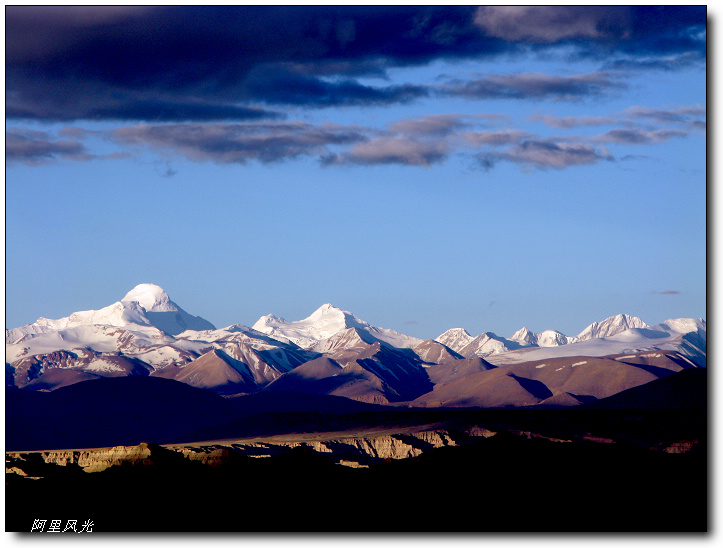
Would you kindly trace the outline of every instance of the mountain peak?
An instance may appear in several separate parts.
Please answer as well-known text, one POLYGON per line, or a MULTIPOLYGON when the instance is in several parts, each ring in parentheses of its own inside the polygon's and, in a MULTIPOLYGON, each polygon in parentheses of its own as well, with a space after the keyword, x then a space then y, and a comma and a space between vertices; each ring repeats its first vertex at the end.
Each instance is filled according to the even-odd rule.
POLYGON ((458 352, 474 339, 464 328, 456 327, 458 328, 451 328, 443 333, 434 340, 446 346, 456 352, 458 352))
MULTIPOLYGON (((141 283, 128 292, 120 303, 124 308, 128 308, 131 303, 135 303, 145 312, 143 319, 155 327, 171 335, 176 335, 186 330, 202 331, 216 328, 211 323, 200 317, 190 315, 173 302, 163 288, 155 284, 149 283, 141 283)), ((135 324, 139 322, 132 320, 135 324)))
POLYGON ((313 312, 307 319, 318 318, 325 315, 332 314, 344 314, 346 312, 334 306, 330 303, 325 303, 313 312))
POLYGON ((136 286, 126 294, 122 301, 132 301, 136 302, 148 312, 158 312, 177 311, 178 307, 170 299, 170 298, 163 288, 155 284, 149 283, 141 283, 136 286))
POLYGON ((375 339, 396 347, 412 348, 422 340, 399 333, 394 330, 374 327, 348 311, 337 308, 329 303, 325 303, 309 316, 301 320, 295 321, 289 321, 269 315, 262 317, 251 327, 275 338, 283 338, 303 348, 308 349, 340 332, 351 328, 363 331, 375 339))
POLYGON ((577 340, 581 341, 593 338, 602 338, 612 336, 632 328, 648 328, 649 326, 640 318, 626 314, 619 314, 609 317, 600 322, 594 322, 587 327, 577 336, 577 340))
POLYGON ((336 307, 329 303, 325 303, 316 310, 309 316, 298 323, 314 323, 318 327, 336 325, 335 332, 347 328, 365 328, 370 327, 368 323, 360 319, 350 312, 336 307))
POLYGON ((537 335, 531 331, 527 327, 523 327, 514 333, 509 339, 515 341, 523 345, 537 345, 537 335))
POLYGON ((509 338, 514 339, 527 337, 533 335, 534 335, 534 333, 526 327, 523 327, 516 332, 509 338))
POLYGON ((467 331, 466 329, 459 327, 455 327, 457 328, 452 328, 447 330, 443 335, 446 334, 461 335, 465 335, 469 337, 471 337, 471 336, 467 331))

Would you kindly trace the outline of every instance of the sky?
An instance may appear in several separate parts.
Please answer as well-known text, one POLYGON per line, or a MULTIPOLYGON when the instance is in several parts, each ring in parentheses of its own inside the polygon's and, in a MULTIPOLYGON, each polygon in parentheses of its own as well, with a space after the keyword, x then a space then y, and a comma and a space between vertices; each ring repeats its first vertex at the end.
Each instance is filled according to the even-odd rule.
POLYGON ((573 7, 371 6, 196 7, 132 6, 93 7, 6 7, 5 321, 8 328, 112 304, 139 283, 157 283, 180 307, 221 327, 236 323, 251 325, 263 314, 302 320, 327 301, 375 325, 430 339, 453 327, 508 336, 521 327, 575 335, 591 323, 622 312, 638 316, 651 325, 675 317, 706 317, 706 7, 626 6, 573 7))

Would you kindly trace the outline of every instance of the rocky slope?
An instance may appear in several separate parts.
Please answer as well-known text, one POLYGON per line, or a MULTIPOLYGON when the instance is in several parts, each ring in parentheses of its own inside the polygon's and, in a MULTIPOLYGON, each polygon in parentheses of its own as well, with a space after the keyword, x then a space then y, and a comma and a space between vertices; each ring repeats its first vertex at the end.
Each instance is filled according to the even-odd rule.
POLYGON ((324 454, 340 465, 355 467, 366 466, 387 459, 403 459, 417 456, 431 449, 468 443, 479 436, 486 437, 495 434, 481 427, 475 427, 463 432, 450 432, 446 430, 423 430, 362 437, 326 437, 319 435, 322 439, 306 439, 300 435, 298 440, 285 441, 273 439, 256 441, 241 441, 230 443, 161 446, 145 443, 135 446, 120 446, 87 450, 44 451, 32 452, 6 452, 6 472, 33 477, 43 476, 41 461, 47 465, 76 466, 88 473, 103 471, 113 466, 147 466, 166 461, 175 456, 210 466, 218 466, 231 462, 234 457, 240 455, 261 458, 283 455, 296 448, 305 448, 311 451, 324 454))

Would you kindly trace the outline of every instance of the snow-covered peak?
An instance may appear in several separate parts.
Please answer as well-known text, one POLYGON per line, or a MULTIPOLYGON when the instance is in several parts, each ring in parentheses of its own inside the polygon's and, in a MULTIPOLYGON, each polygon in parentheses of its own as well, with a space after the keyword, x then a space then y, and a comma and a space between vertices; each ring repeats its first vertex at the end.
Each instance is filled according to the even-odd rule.
POLYGON ((678 333, 686 333, 699 331, 700 332, 704 332, 707 330, 706 321, 702 319, 686 318, 678 318, 676 319, 669 319, 658 326, 654 326, 653 328, 659 327, 668 331, 672 331, 678 333))
POLYGON ((308 349, 344 330, 352 328, 359 329, 368 333, 374 338, 397 347, 412 348, 423 340, 398 333, 394 330, 374 327, 349 312, 326 303, 313 312, 309 317, 296 321, 288 321, 270 314, 262 317, 251 327, 275 338, 288 340, 303 348, 308 349))
POLYGON ((338 308, 329 303, 326 303, 313 312, 309 317, 302 321, 311 323, 317 325, 327 325, 332 326, 343 321, 344 328, 363 328, 370 327, 370 324, 360 319, 350 312, 338 308))
POLYGON ((334 314, 343 313, 342 310, 334 306, 330 303, 326 303, 322 305, 310 315, 308 319, 313 319, 311 318, 317 319, 329 314, 334 314))
POLYGON ((272 314, 266 314, 268 315, 261 316, 251 328, 256 329, 262 331, 261 327, 268 326, 272 326, 280 322, 285 322, 284 318, 279 318, 272 314))
POLYGON ((50 319, 42 317, 32 324, 17 329, 26 333, 39 332, 45 332, 87 325, 104 325, 122 327, 132 324, 143 326, 151 326, 143 308, 133 301, 127 302, 117 302, 98 310, 90 310, 74 312, 69 316, 58 319, 50 319))
POLYGON ((519 343, 522 346, 538 346, 545 347, 565 345, 577 340, 573 337, 569 337, 555 330, 546 330, 540 333, 534 333, 525 326, 512 335, 509 340, 519 343))
POLYGON ((215 329, 211 323, 202 318, 188 314, 172 301, 162 288, 154 284, 140 284, 126 294, 122 300, 100 309, 74 312, 69 316, 57 319, 40 318, 32 324, 10 330, 7 336, 15 340, 24 336, 55 331, 82 326, 98 325, 138 329, 156 328, 170 335, 176 335, 188 329, 201 330, 215 329))
POLYGON ((518 342, 509 340, 499 336, 492 332, 484 332, 468 343, 460 352, 465 357, 474 357, 472 356, 485 357, 494 354, 503 353, 521 346, 518 342))
POLYGON ((313 312, 309 317, 296 321, 289 321, 271 314, 261 317, 251 328, 273 336, 281 336, 294 342, 303 347, 308 347, 321 340, 325 340, 344 329, 355 327, 369 327, 368 323, 364 322, 349 312, 337 308, 330 304, 326 303, 313 312))
POLYGON ((573 337, 569 337, 555 330, 546 330, 541 333, 537 334, 537 344, 542 347, 559 346, 575 342, 578 340, 573 337))
POLYGON ((509 339, 519 343, 524 346, 537 344, 537 335, 531 331, 527 327, 523 327, 512 335, 509 339))
POLYGON ((138 305, 145 313, 146 321, 152 325, 171 335, 176 335, 188 330, 194 330, 198 331, 215 329, 214 325, 199 316, 192 316, 171 300, 167 293, 160 286, 150 283, 143 283, 138 285, 126 294, 121 303, 124 306, 138 305))
POLYGON ((456 352, 458 352, 474 339, 464 328, 452 328, 443 333, 434 340, 446 346, 456 352))
POLYGON ((576 338, 579 341, 612 336, 632 328, 646 328, 650 327, 644 321, 639 318, 625 314, 618 314, 618 315, 610 317, 600 322, 594 322, 583 330, 576 338))
POLYGON ((150 283, 143 283, 138 285, 126 294, 122 301, 131 301, 136 302, 148 312, 167 312, 179 310, 179 307, 171 301, 169 296, 160 286, 150 283))

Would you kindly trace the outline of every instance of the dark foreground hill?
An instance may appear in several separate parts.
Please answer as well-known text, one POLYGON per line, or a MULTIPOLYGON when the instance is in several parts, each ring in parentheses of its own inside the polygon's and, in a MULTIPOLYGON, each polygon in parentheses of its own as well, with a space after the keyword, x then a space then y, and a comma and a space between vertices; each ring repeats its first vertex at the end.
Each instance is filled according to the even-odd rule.
POLYGON ((114 466, 102 472, 88 474, 69 466, 53 477, 33 480, 10 474, 6 480, 6 526, 8 531, 30 531, 34 519, 93 521, 95 533, 108 532, 393 532, 701 532, 707 529, 707 481, 706 450, 702 446, 683 454, 672 454, 628 445, 595 443, 587 441, 564 443, 501 432, 466 446, 440 448, 400 461, 383 461, 368 468, 354 469, 337 465, 327 456, 300 446, 283 455, 261 459, 240 456, 214 468, 186 460, 173 451, 156 446, 142 466, 114 466))
MULTIPOLYGON (((291 433, 340 431, 428 423, 494 424, 497 428, 518 425, 520 429, 538 429, 552 425, 574 436, 590 421, 601 420, 605 425, 611 416, 646 410, 655 411, 653 423, 664 416, 667 425, 685 421, 686 412, 706 410, 706 369, 688 369, 603 399, 573 408, 544 410, 533 407, 507 410, 444 408, 402 408, 363 403, 343 397, 301 393, 268 391, 240 397, 228 398, 172 380, 145 376, 111 378, 82 382, 50 392, 33 392, 15 389, 6 389, 6 451, 19 451, 88 448, 138 444, 144 442, 163 444, 268 436, 291 433)), ((627 423, 619 422, 616 427, 621 431, 627 423)), ((642 428, 639 435, 645 435, 646 428, 642 428)))
POLYGON ((224 399, 210 392, 200 390, 175 381, 144 376, 133 376, 85 381, 45 393, 36 393, 15 389, 6 389, 6 450, 54 449, 99 447, 122 444, 136 444, 143 441, 171 439, 190 429, 216 423, 228 414, 228 404, 224 399))
POLYGON ((703 410, 707 408, 707 369, 684 369, 678 373, 655 380, 646 384, 625 390, 603 399, 585 404, 580 408, 587 409, 693 409, 703 410))
POLYGON ((6 531, 30 531, 34 519, 94 521, 94 532, 427 532, 703 532, 708 526, 707 410, 699 404, 705 401, 705 372, 693 371, 668 376, 607 402, 562 409, 411 409, 371 405, 331 396, 271 392, 229 399, 170 380, 147 377, 134 377, 89 381, 47 393, 7 391, 7 450, 146 444, 150 457, 118 464, 99 472, 86 473, 79 463, 62 465, 46 462, 40 452, 24 457, 29 478, 17 473, 6 474, 6 531), (465 444, 426 450, 416 456, 397 460, 374 458, 367 469, 337 465, 332 455, 303 444, 264 458, 228 451, 228 459, 213 467, 157 444, 299 432, 348 432, 350 436, 378 435, 382 427, 403 437, 410 424, 423 424, 458 432, 474 427, 496 433, 465 444), (643 400, 650 408, 632 405, 643 400))
POLYGON ((265 435, 281 432, 286 428, 302 428, 306 415, 313 414, 333 417, 349 413, 374 410, 380 407, 339 397, 277 392, 227 399, 211 392, 172 380, 145 376, 100 379, 81 382, 49 392, 35 392, 6 388, 6 450, 13 451, 107 447, 117 445, 135 445, 142 442, 165 443, 201 441, 213 436, 219 425, 235 421, 235 430, 223 430, 228 436, 265 435), (280 417, 287 417, 285 428, 280 417), (249 418, 273 415, 258 419, 249 418))

